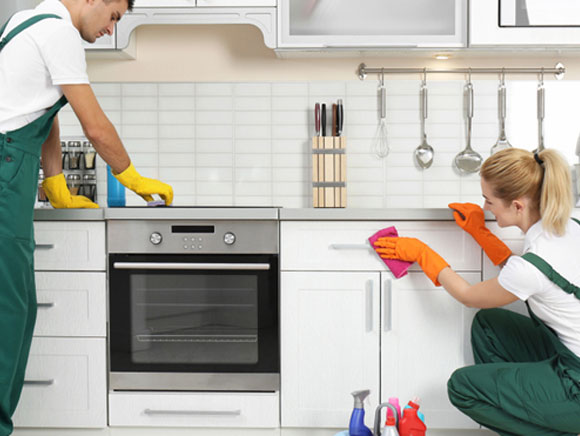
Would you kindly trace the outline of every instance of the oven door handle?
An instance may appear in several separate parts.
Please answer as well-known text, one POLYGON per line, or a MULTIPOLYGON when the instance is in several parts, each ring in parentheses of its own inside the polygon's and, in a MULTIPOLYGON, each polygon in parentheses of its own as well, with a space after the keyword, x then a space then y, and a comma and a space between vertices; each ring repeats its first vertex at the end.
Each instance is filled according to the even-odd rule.
POLYGON ((151 269, 164 270, 270 270, 271 266, 267 263, 188 263, 142 262, 114 262, 112 266, 116 269, 128 269, 147 270, 151 269))
POLYGON ((145 409, 143 413, 150 416, 159 415, 182 415, 205 416, 241 416, 241 410, 207 410, 209 411, 201 410, 165 410, 145 409))

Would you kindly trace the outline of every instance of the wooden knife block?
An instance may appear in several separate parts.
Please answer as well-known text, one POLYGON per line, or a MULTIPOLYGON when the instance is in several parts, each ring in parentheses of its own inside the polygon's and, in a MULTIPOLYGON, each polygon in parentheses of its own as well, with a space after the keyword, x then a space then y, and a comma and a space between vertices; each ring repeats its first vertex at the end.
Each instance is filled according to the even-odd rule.
POLYGON ((346 138, 342 136, 338 137, 323 137, 315 136, 312 141, 312 145, 313 193, 313 207, 318 208, 346 208, 346 138))

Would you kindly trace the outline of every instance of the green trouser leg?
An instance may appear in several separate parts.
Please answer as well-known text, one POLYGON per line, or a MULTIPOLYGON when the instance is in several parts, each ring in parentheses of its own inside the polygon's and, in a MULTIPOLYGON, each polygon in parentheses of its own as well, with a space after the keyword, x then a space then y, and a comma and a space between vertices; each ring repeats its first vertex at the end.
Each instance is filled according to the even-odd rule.
POLYGON ((580 431, 580 386, 563 379, 556 367, 557 354, 544 330, 536 326, 532 320, 521 315, 501 309, 480 310, 472 324, 472 344, 477 365, 456 370, 448 382, 448 392, 450 400, 457 408, 477 422, 503 436, 576 436, 580 431))
POLYGON ((0 349, 0 436, 9 435, 12 431, 12 424, 11 417, 16 407, 21 391, 32 335, 36 313, 36 300, 33 276, 30 259, 30 243, 0 236, 0 276, 2 280, 0 295, 0 330, 2 334, 0 349))

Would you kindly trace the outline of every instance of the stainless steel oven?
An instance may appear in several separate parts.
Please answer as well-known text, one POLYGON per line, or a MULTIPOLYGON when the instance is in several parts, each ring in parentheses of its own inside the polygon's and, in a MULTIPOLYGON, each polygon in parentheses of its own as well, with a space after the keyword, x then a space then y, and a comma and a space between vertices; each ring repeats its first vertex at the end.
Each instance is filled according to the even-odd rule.
POLYGON ((153 390, 274 391, 279 389, 279 297, 278 222, 274 220, 149 219, 145 220, 119 219, 108 222, 110 390, 153 390))

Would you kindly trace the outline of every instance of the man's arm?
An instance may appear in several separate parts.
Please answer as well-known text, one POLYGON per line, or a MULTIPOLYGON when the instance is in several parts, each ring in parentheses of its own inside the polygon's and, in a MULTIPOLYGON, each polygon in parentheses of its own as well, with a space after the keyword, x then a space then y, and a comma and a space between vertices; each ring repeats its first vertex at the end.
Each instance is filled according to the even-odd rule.
POLYGON ((94 146, 97 152, 111 167, 115 174, 121 173, 128 168, 131 162, 115 128, 109 120, 101 108, 89 84, 78 84, 76 85, 60 85, 63 92, 70 104, 80 122, 86 136, 94 146))
POLYGON ((42 147, 41 154, 44 177, 47 178, 62 173, 62 152, 60 142, 60 133, 58 116, 55 116, 51 130, 48 137, 42 147))

